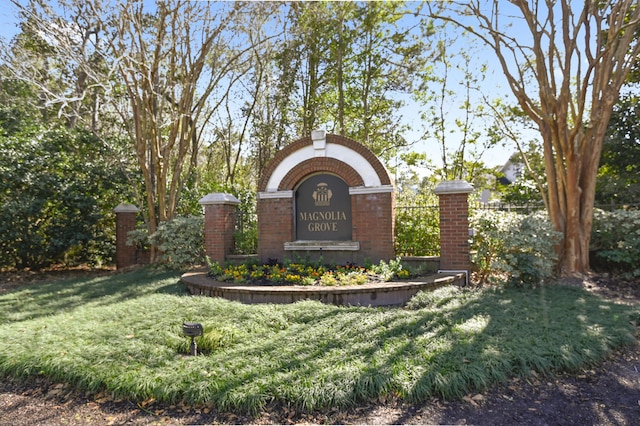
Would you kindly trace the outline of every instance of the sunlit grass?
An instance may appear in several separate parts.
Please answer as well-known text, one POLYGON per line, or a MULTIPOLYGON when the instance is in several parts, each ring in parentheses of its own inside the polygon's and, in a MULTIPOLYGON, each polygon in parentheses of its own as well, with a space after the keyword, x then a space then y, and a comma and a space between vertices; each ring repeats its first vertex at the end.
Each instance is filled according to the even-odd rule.
POLYGON ((629 319, 638 317, 638 309, 612 303, 575 288, 555 286, 534 289, 492 289, 465 292, 452 286, 417 295, 406 308, 336 307, 309 301, 288 305, 245 305, 214 298, 188 296, 176 275, 146 270, 87 280, 74 280, 27 287, 0 296, 0 374, 19 376, 46 376, 52 380, 69 382, 84 390, 109 392, 115 397, 142 400, 153 397, 159 401, 214 404, 218 409, 255 413, 272 401, 307 410, 330 406, 345 407, 391 394, 416 402, 435 396, 454 398, 483 389, 514 376, 543 375, 559 370, 576 370, 599 361, 613 349, 634 341, 634 328, 629 319), (197 340, 203 355, 189 357, 189 340, 182 335, 182 321, 202 322, 206 334, 197 340))

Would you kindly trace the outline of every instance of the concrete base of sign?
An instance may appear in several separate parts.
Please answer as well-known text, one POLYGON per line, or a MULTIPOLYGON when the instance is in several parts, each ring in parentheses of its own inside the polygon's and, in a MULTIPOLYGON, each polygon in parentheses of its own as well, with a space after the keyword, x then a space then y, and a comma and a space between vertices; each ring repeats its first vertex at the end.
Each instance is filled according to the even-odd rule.
POLYGON ((296 241, 292 242, 285 242, 284 247, 285 251, 356 251, 360 249, 360 244, 356 241, 296 241))
POLYGON ((434 274, 409 281, 371 283, 355 286, 328 287, 318 286, 267 286, 236 284, 215 281, 208 276, 206 271, 184 273, 181 279, 191 294, 213 297, 219 297, 248 304, 266 303, 281 304, 293 303, 304 300, 316 300, 328 304, 352 306, 402 306, 420 291, 430 290, 447 285, 458 285, 463 286, 465 282, 465 274, 434 274))

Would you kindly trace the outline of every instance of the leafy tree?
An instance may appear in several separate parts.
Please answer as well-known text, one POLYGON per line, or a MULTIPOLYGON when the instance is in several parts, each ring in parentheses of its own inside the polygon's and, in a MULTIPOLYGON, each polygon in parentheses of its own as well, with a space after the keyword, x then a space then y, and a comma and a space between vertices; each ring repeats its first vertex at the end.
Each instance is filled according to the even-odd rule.
POLYGON ((403 126, 396 112, 403 104, 398 95, 411 93, 415 76, 425 60, 423 55, 427 38, 414 33, 418 24, 403 23, 403 18, 413 18, 414 11, 401 2, 366 2, 357 5, 353 13, 354 18, 350 30, 345 28, 343 17, 350 12, 337 7, 338 31, 332 42, 332 62, 336 64, 335 81, 326 97, 324 110, 331 113, 326 121, 336 127, 337 131, 362 142, 378 155, 388 159, 393 158, 397 149, 408 145, 401 133, 409 128, 403 126), (334 103, 338 108, 329 108, 334 103))
MULTIPOLYGON (((0 81, 0 132, 0 136, 8 137, 23 133, 33 132, 41 122, 43 118, 39 109, 31 102, 35 96, 33 88, 21 81, 9 78, 3 78, 0 81)), ((0 66, 0 75, 6 75, 6 69, 0 66)))
POLYGON ((523 174, 516 181, 509 184, 500 186, 501 198, 505 203, 520 205, 536 203, 543 203, 542 192, 545 188, 544 184, 540 176, 544 176, 544 160, 539 145, 532 141, 525 151, 516 153, 510 157, 510 162, 522 168, 523 174))
POLYGON ((472 181, 478 178, 476 171, 482 170, 481 159, 484 152, 494 140, 484 135, 482 128, 486 122, 485 99, 480 88, 481 83, 486 77, 486 66, 473 66, 471 59, 473 53, 468 43, 458 51, 457 47, 461 42, 447 33, 447 27, 443 26, 436 31, 438 42, 432 60, 425 63, 420 76, 421 80, 420 85, 414 92, 415 99, 426 109, 421 112, 421 119, 424 124, 424 132, 423 139, 432 140, 439 144, 442 167, 438 169, 438 175, 443 180, 463 179, 472 181))
POLYGON ((133 1, 121 4, 105 23, 109 23, 113 33, 109 54, 113 61, 112 69, 117 70, 127 94, 127 105, 120 111, 128 133, 135 146, 139 166, 144 177, 149 234, 154 234, 158 223, 172 219, 175 214, 182 191, 197 163, 203 125, 212 112, 206 100, 215 93, 222 100, 226 95, 224 80, 241 54, 230 50, 228 32, 232 31, 232 18, 242 5, 234 4, 228 12, 222 7, 216 11, 207 4, 176 0, 168 3, 159 3, 153 16, 146 12, 143 3, 133 1), (216 93, 223 87, 222 93, 216 93))
POLYGON ((113 255, 113 240, 115 233, 112 216, 104 213, 112 209, 121 193, 124 176, 101 160, 110 153, 96 151, 96 138, 86 132, 69 130, 64 128, 50 129, 29 127, 28 131, 8 136, 0 136, 0 154, 3 159, 0 168, 0 267, 39 268, 62 262, 69 263, 89 262, 95 264, 109 263, 113 255))
MULTIPOLYGON (((23 48, 16 52, 10 66, 14 76, 36 86, 44 97, 46 106, 56 106, 60 116, 68 117, 71 128, 84 116, 100 116, 83 126, 98 135, 100 129, 94 124, 99 121, 107 123, 111 134, 127 135, 144 180, 143 191, 138 194, 137 203, 143 206, 150 234, 154 233, 159 222, 171 219, 177 212, 181 196, 187 185, 194 185, 200 150, 205 132, 212 116, 224 103, 232 86, 246 70, 247 39, 258 44, 246 33, 254 30, 251 12, 264 9, 261 5, 249 3, 211 3, 177 0, 158 2, 155 6, 132 0, 122 0, 104 5, 101 1, 59 0, 54 7, 45 0, 28 0, 24 5, 16 3, 33 37, 28 37, 39 42, 38 51, 23 48), (33 67, 39 52, 45 53, 38 66, 33 67), (85 114, 87 103, 92 114, 85 114), (30 61, 19 61, 23 56, 30 61)), ((135 190, 140 187, 132 176, 135 190)), ((101 133, 102 142, 110 139, 101 133)))
POLYGON ((640 98, 632 93, 621 98, 614 107, 604 143, 596 191, 596 200, 600 203, 632 204, 633 203, 640 203, 640 98))
POLYGON ((574 3, 568 0, 548 1, 532 1, 516 0, 508 4, 495 0, 487 5, 478 1, 439 3, 440 10, 431 9, 431 17, 446 20, 475 35, 492 50, 520 107, 536 124, 542 137, 547 181, 547 188, 544 195, 550 218, 555 228, 563 237, 559 250, 559 271, 567 276, 589 271, 589 244, 592 225, 597 171, 607 126, 622 86, 635 65, 640 51, 640 41, 637 36, 640 25, 640 8, 635 0, 574 3))
POLYGON ((400 122, 398 110, 402 103, 396 94, 410 93, 416 72, 423 62, 424 40, 417 33, 418 24, 412 21, 415 4, 376 2, 301 2, 291 4, 287 18, 289 25, 284 41, 282 51, 277 57, 276 63, 285 83, 277 93, 282 94, 288 93, 295 104, 281 103, 290 115, 288 122, 296 135, 308 135, 313 130, 324 126, 330 132, 341 134, 362 142, 387 160, 395 156, 395 150, 407 144, 402 134, 406 129, 400 122))

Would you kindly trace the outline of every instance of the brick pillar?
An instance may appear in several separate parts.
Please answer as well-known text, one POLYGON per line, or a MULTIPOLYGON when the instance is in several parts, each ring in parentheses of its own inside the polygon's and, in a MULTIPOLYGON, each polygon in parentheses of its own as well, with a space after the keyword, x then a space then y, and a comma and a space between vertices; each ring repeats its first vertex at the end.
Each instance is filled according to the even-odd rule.
POLYGON ((439 196, 440 245, 440 269, 452 271, 465 270, 469 275, 470 265, 469 231, 468 212, 468 194, 473 191, 473 186, 465 181, 461 180, 445 181, 437 185, 434 192, 439 196))
POLYGON ((295 239, 294 230, 294 195, 293 191, 287 190, 288 191, 266 192, 259 192, 257 203, 258 237, 258 256, 261 262, 267 262, 271 259, 276 259, 282 262, 288 255, 284 249, 285 242, 290 242, 295 239))
POLYGON ((352 212, 353 241, 358 241, 360 245, 360 251, 354 259, 358 263, 363 264, 367 262, 377 263, 382 260, 386 262, 395 258, 394 232, 395 224, 395 193, 392 186, 377 188, 350 188, 352 212))
POLYGON ((204 229, 205 237, 205 251, 210 260, 224 264, 227 255, 232 253, 234 249, 234 233, 236 225, 236 209, 240 201, 231 194, 221 193, 211 193, 199 200, 199 203, 204 207, 205 221, 204 229))
POLYGON ((135 230, 136 228, 138 208, 130 204, 120 204, 113 210, 116 215, 116 265, 117 269, 123 268, 137 264, 137 256, 135 244, 127 245, 128 232, 135 230))

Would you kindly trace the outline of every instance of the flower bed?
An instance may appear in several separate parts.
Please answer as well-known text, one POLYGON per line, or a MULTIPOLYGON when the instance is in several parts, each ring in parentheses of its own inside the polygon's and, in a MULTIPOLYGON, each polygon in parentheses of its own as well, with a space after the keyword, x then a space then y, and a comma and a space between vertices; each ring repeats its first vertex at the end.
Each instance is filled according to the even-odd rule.
POLYGON ((315 264, 288 262, 283 263, 273 262, 268 264, 250 263, 220 265, 216 262, 209 264, 209 276, 218 281, 240 284, 246 284, 272 286, 291 286, 295 285, 308 286, 344 286, 359 285, 372 282, 384 282, 393 280, 410 278, 412 274, 402 266, 401 261, 397 259, 387 262, 382 261, 377 265, 373 265, 366 267, 350 264, 334 266, 315 264))

